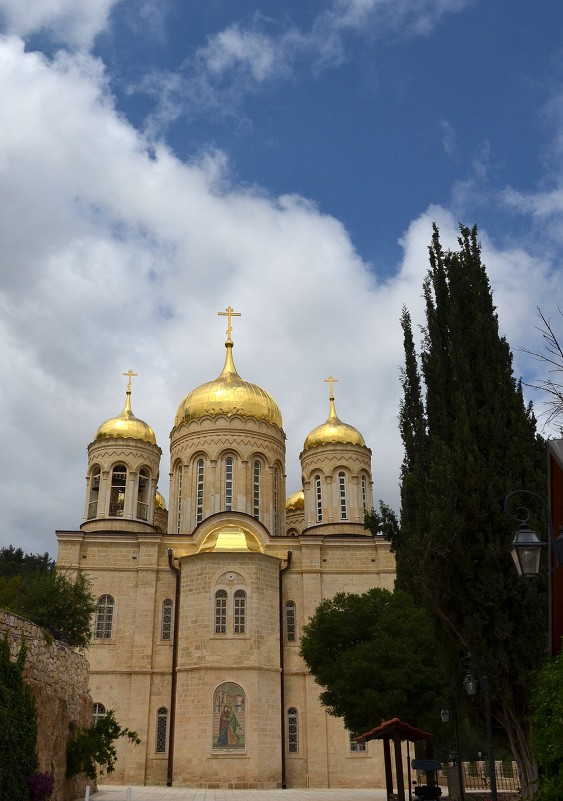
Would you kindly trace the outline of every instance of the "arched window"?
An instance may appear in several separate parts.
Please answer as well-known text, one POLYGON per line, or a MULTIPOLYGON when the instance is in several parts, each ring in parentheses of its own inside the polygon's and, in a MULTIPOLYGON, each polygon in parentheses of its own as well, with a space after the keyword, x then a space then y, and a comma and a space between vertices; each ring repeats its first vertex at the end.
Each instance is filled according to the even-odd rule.
POLYGON ((367 478, 365 474, 362 474, 361 479, 362 504, 364 514, 367 513, 367 478))
POLYGON ((348 520, 347 509, 346 484, 346 478, 345 473, 342 471, 338 473, 339 502, 340 504, 340 520, 348 520))
POLYGON ((241 634, 245 633, 246 615, 246 592, 241 589, 235 590, 233 601, 233 630, 235 634, 241 634))
POLYGON ((93 723, 96 724, 101 718, 105 716, 106 712, 105 706, 102 703, 96 702, 93 705, 93 723))
POLYGON ((150 476, 149 472, 146 468, 142 468, 139 473, 139 482, 137 506, 137 518, 146 521, 148 520, 148 497, 150 482, 150 476))
POLYGON ((90 484, 90 491, 88 509, 88 519, 94 519, 97 515, 101 472, 99 467, 95 467, 91 473, 90 484))
POLYGON ((227 627, 227 593, 225 589, 216 590, 215 597, 215 634, 225 634, 227 627))
POLYGON ((274 470, 273 503, 273 531, 274 535, 279 534, 279 470, 276 466, 274 470))
POLYGON ((114 598, 110 595, 102 595, 97 601, 95 622, 94 635, 95 639, 112 639, 114 606, 114 598))
POLYGON ((320 475, 316 475, 314 479, 315 489, 316 513, 316 522, 322 522, 322 500, 321 479, 320 475))
POLYGON ((171 599, 165 599, 162 603, 161 633, 161 640, 172 640, 172 617, 173 603, 171 599))
POLYGON ((224 507, 225 511, 231 511, 233 502, 233 458, 229 456, 225 460, 224 485, 224 507))
POLYGON ((287 745, 289 753, 299 753, 299 735, 298 712, 295 707, 290 707, 287 711, 287 745))
POLYGON ((296 639, 296 603, 292 600, 288 600, 285 605, 285 618, 286 640, 293 643, 296 639))
POLYGON ((157 709, 156 724, 156 730, 155 753, 166 753, 167 743, 167 729, 168 711, 166 707, 161 707, 157 709))
POLYGON ((180 462, 176 468, 176 533, 181 534, 181 518, 182 496, 182 488, 183 468, 180 462))
POLYGON ((116 465, 112 471, 112 475, 109 510, 109 516, 116 517, 120 517, 124 516, 125 498, 127 475, 127 468, 123 465, 116 465))
POLYGON ((197 472, 196 475, 196 523, 200 523, 203 519, 204 497, 204 459, 198 459, 196 467, 197 472))
POLYGON ((253 464, 253 516, 258 519, 260 515, 260 481, 261 465, 259 460, 255 460, 253 464))

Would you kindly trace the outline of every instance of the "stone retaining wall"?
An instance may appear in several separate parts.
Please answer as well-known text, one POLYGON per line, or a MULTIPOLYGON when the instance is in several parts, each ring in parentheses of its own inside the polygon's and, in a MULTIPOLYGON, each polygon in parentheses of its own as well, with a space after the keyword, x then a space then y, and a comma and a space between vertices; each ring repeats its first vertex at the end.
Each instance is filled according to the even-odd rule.
POLYGON ((76 777, 69 781, 65 779, 66 765, 66 747, 72 723, 82 728, 92 723, 92 701, 88 691, 89 664, 86 658, 62 642, 47 640, 41 628, 14 614, 0 610, 0 636, 8 636, 12 658, 18 654, 23 639, 28 650, 24 670, 24 681, 30 688, 35 700, 38 723, 37 752, 38 760, 38 770, 52 772, 55 779, 54 801, 70 801, 84 795, 86 782, 84 777, 76 777))

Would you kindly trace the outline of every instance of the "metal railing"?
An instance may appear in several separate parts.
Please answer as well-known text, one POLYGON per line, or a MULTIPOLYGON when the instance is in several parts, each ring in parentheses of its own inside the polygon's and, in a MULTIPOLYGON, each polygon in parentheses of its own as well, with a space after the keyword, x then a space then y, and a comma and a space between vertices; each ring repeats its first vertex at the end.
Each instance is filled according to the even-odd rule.
MULTIPOLYGON (((462 762, 464 787, 468 790, 486 790, 490 789, 489 767, 487 762, 483 761, 475 762, 462 762)), ((511 791, 517 791, 521 788, 517 766, 515 762, 509 762, 495 761, 495 774, 498 790, 511 791)))

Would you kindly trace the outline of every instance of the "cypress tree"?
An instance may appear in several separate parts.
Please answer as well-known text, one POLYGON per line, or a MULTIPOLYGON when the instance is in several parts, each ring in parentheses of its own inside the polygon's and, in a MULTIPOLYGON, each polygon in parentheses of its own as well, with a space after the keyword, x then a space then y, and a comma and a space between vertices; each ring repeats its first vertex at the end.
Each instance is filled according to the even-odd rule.
POLYGON ((401 525, 390 535, 397 560, 397 586, 408 591, 431 611, 439 629, 438 643, 454 673, 461 657, 471 654, 482 673, 488 675, 495 722, 503 730, 519 767, 524 798, 537 781, 537 770, 529 749, 528 708, 531 677, 546 656, 547 597, 540 578, 533 593, 515 571, 507 551, 515 530, 503 511, 503 500, 510 490, 526 489, 544 493, 546 455, 531 408, 525 406, 520 383, 514 379, 509 344, 499 334, 498 321, 475 229, 460 226, 459 250, 444 252, 435 225, 430 251, 430 268, 424 284, 426 314, 419 368, 413 340, 411 318, 405 309, 402 318, 405 348, 405 366, 402 377, 404 395, 400 411, 400 426, 405 450, 401 480, 401 525))

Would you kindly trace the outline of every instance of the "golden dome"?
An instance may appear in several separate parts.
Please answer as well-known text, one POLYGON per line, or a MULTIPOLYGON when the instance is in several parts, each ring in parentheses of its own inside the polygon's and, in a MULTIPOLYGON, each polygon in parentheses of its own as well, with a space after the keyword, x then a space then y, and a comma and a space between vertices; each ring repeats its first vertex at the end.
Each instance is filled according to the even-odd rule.
POLYGON ((303 451, 306 451, 311 448, 320 445, 339 443, 364 446, 365 448, 365 442, 363 436, 356 428, 341 421, 336 414, 333 395, 331 393, 330 400, 330 412, 327 421, 313 429, 307 437, 304 444, 303 451))
POLYGON ((253 533, 234 524, 224 524, 219 526, 208 534, 198 550, 198 553, 207 552, 242 552, 246 551, 263 553, 264 549, 256 537, 253 533))
POLYGON ((159 509, 166 510, 166 503, 164 498, 157 488, 155 496, 155 509, 159 509))
POLYGON ((288 497, 286 501, 286 511, 291 512, 305 509, 304 508, 304 490, 299 490, 288 497))
POLYGON ((271 396, 259 386, 242 380, 236 370, 232 356, 233 342, 229 339, 225 342, 226 350, 225 365, 220 375, 213 381, 208 382, 191 391, 181 402, 177 411, 174 425, 177 426, 184 421, 197 420, 207 416, 215 417, 221 415, 229 417, 236 415, 268 422, 282 429, 282 417, 278 406, 271 396))
POLYGON ((110 419, 103 423, 98 429, 94 439, 97 440, 105 438, 131 438, 151 443, 156 445, 156 438, 153 430, 148 424, 134 416, 132 412, 130 399, 131 391, 129 386, 126 392, 126 400, 122 413, 118 416, 110 419))

